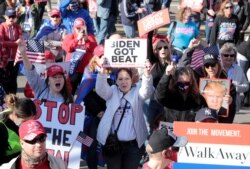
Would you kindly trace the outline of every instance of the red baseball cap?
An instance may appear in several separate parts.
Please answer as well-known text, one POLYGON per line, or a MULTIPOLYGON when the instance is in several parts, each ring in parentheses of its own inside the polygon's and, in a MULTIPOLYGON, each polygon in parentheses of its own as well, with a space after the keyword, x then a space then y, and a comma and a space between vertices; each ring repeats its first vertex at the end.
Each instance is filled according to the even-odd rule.
POLYGON ((99 45, 95 47, 93 54, 96 56, 101 57, 104 53, 104 46, 103 45, 99 45))
POLYGON ((46 133, 45 129, 41 123, 39 121, 35 120, 30 120, 23 122, 19 128, 19 133, 20 139, 24 140, 31 141, 39 135, 41 134, 45 134, 46 136, 46 133))
POLYGON ((85 21, 83 18, 76 18, 74 22, 74 27, 77 27, 75 28, 79 27, 83 27, 84 26, 85 27, 86 26, 85 21))
POLYGON ((57 74, 64 74, 64 70, 61 66, 57 65, 54 65, 50 66, 47 70, 47 76, 53 76, 57 74))
POLYGON ((59 10, 54 8, 55 9, 51 9, 49 13, 50 16, 52 16, 56 15, 61 16, 61 14, 59 10))

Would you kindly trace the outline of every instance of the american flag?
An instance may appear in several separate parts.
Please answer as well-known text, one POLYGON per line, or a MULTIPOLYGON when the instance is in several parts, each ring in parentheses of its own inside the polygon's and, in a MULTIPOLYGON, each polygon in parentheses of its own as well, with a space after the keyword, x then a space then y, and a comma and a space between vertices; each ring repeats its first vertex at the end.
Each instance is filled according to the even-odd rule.
POLYGON ((203 49, 205 53, 207 53, 212 54, 216 56, 220 56, 219 48, 218 44, 214 44, 214 45, 207 47, 203 49))
POLYGON ((85 145, 88 147, 90 147, 93 142, 93 139, 92 138, 88 136, 84 133, 81 131, 80 131, 76 139, 76 140, 85 145))
MULTIPOLYGON (((37 40, 33 40, 33 39, 31 40, 27 40, 26 43, 27 50, 26 52, 27 56, 29 59, 31 63, 38 63, 45 64, 46 60, 45 59, 44 49, 44 45, 43 41, 37 40)), ((17 50, 17 51, 14 63, 15 64, 22 61, 22 57, 19 50, 17 50)))
POLYGON ((192 55, 191 63, 190 66, 193 70, 203 65, 203 58, 205 54, 203 50, 203 47, 202 46, 198 46, 194 51, 192 55))

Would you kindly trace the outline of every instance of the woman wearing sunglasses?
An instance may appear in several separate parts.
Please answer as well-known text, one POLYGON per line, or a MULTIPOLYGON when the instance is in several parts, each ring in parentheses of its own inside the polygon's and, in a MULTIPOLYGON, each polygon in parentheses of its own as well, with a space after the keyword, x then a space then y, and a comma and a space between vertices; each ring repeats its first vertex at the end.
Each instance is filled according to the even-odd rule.
POLYGON ((203 105, 206 102, 199 92, 199 89, 193 73, 192 69, 188 67, 181 67, 177 68, 172 62, 171 64, 167 66, 166 70, 157 86, 155 93, 155 98, 160 104, 164 106, 164 120, 168 122, 181 121, 194 121, 195 116, 195 112, 199 110, 203 105))
POLYGON ((239 34, 239 21, 237 16, 233 14, 233 3, 230 1, 232 0, 226 0, 221 4, 220 9, 214 21, 214 23, 213 27, 211 31, 210 40, 210 44, 212 45, 218 43, 220 47, 224 44, 224 43, 229 42, 236 44, 238 42, 239 34))
POLYGON ((234 85, 236 89, 236 111, 238 112, 240 108, 241 104, 241 100, 240 93, 242 93, 247 92, 249 88, 249 84, 248 80, 247 80, 242 68, 236 64, 236 61, 237 49, 234 44, 230 43, 225 43, 220 50, 221 55, 222 65, 227 74, 227 77, 231 80, 234 85))
POLYGON ((26 98, 22 98, 20 99, 16 96, 14 94, 10 94, 5 96, 4 102, 6 109, 2 112, 0 112, 0 137, 1 135, 0 144, 0 166, 4 163, 8 162, 13 158, 17 156, 21 153, 21 147, 19 141, 18 129, 20 124, 24 121, 28 120, 32 118, 36 115, 36 108, 32 100, 26 98))
MULTIPOLYGON (((171 55, 170 57, 171 52, 169 44, 165 39, 158 38, 158 36, 159 35, 155 34, 155 31, 151 31, 148 35, 147 47, 148 53, 148 58, 150 62, 153 66, 152 67, 152 71, 151 71, 153 78, 153 84, 155 89, 165 71, 166 67, 170 64, 171 60, 171 55)), ((146 120, 148 128, 150 133, 153 131, 153 127, 152 127, 155 120, 155 119, 163 109, 163 108, 153 97, 145 101, 144 108, 144 113, 146 117, 146 120)))
MULTIPOLYGON (((197 82, 199 82, 200 78, 219 79, 226 79, 228 78, 227 75, 223 69, 217 55, 206 53, 203 59, 203 66, 199 67, 200 68, 195 69, 195 74, 197 78, 197 82)), ((224 98, 224 101, 229 104, 229 113, 228 117, 219 117, 218 120, 221 123, 233 123, 234 118, 236 110, 235 100, 236 98, 236 93, 235 88, 232 84, 230 87, 230 95, 226 95, 224 98)), ((207 104, 203 105, 206 106, 206 105, 207 104)))

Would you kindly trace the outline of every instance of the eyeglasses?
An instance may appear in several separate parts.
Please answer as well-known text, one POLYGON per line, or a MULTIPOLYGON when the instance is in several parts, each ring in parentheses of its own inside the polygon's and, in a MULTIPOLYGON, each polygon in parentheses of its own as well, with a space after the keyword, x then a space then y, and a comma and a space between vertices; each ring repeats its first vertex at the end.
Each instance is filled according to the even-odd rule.
POLYGON ((46 138, 46 135, 42 135, 38 137, 37 137, 30 141, 26 140, 23 141, 26 142, 26 143, 34 145, 35 144, 38 142, 41 143, 45 142, 46 138))
POLYGON ((227 58, 228 57, 234 58, 235 56, 235 54, 221 54, 222 56, 227 58))
POLYGON ((159 47, 156 49, 161 50, 162 48, 167 49, 168 49, 168 46, 163 46, 159 47))
POLYGON ((60 18, 60 16, 58 15, 55 15, 51 16, 51 18, 60 18))
POLYGON ((225 9, 230 9, 228 8, 233 9, 233 6, 226 6, 225 9))
POLYGON ((210 68, 208 67, 214 68, 216 65, 216 63, 212 63, 214 64, 205 64, 205 68, 210 68))

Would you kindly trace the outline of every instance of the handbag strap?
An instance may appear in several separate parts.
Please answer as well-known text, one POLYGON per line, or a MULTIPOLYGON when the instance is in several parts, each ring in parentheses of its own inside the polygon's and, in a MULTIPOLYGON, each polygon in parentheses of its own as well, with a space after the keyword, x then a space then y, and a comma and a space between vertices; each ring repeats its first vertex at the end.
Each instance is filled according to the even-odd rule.
POLYGON ((125 110, 128 102, 127 99, 125 105, 123 109, 122 115, 119 122, 116 130, 115 129, 115 133, 117 133, 120 126, 122 120, 125 113, 125 110))

